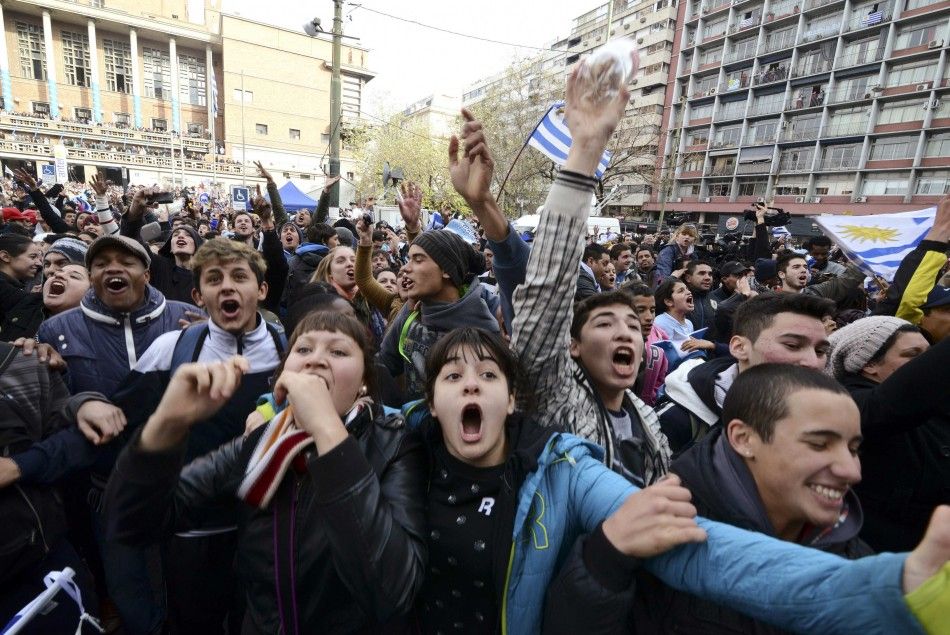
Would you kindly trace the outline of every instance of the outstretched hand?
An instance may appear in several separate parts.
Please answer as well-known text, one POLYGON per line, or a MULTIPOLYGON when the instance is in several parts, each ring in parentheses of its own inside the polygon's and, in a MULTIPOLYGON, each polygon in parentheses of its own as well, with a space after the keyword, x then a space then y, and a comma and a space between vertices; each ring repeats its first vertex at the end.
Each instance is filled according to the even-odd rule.
POLYGON ((24 168, 19 168, 14 171, 16 179, 20 181, 27 189, 32 190, 36 189, 37 185, 36 179, 28 172, 24 168))
POLYGON ((90 183, 92 188, 98 196, 103 196, 107 193, 109 184, 107 180, 97 173, 92 176, 90 183))
POLYGON ((489 189, 494 169, 494 163, 489 151, 483 127, 469 110, 463 108, 461 112, 464 122, 461 132, 461 140, 455 134, 450 139, 448 152, 450 173, 453 186, 466 201, 474 209, 494 200, 489 189), (463 151, 460 158, 459 153, 460 146, 463 151))
MULTIPOLYGON (((597 100, 594 96, 596 92, 590 84, 591 73, 581 73, 581 65, 576 65, 567 82, 566 95, 565 120, 571 133, 572 142, 565 168, 586 175, 593 175, 609 140, 617 126, 630 99, 629 91, 622 85, 615 97, 597 100)), ((634 69, 638 61, 634 52, 634 69)))
POLYGON ((401 196, 397 196, 397 202, 401 216, 408 232, 417 232, 421 231, 421 214, 422 192, 421 188, 418 184, 411 182, 403 182, 400 186, 400 192, 401 196))
POLYGON ((254 164, 258 171, 259 176, 265 179, 269 184, 274 182, 272 175, 265 169, 260 161, 255 161, 254 164))

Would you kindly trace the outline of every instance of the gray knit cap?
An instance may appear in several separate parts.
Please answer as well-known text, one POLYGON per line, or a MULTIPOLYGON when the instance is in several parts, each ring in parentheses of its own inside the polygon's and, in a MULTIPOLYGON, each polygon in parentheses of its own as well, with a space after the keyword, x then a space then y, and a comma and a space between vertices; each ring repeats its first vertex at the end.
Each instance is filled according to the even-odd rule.
POLYGON ((88 249, 87 244, 82 241, 75 238, 65 237, 54 241, 47 251, 47 253, 54 252, 61 254, 72 264, 84 265, 86 253, 88 249))
POLYGON ((872 316, 860 319, 837 330, 828 337, 832 348, 829 356, 832 375, 840 379, 846 374, 859 373, 881 349, 889 338, 900 328, 911 323, 892 316, 872 316))
POLYGON ((418 246, 426 252, 451 279, 454 286, 458 288, 467 283, 475 276, 485 271, 485 258, 456 233, 448 230, 431 230, 424 232, 415 238, 412 244, 418 246))

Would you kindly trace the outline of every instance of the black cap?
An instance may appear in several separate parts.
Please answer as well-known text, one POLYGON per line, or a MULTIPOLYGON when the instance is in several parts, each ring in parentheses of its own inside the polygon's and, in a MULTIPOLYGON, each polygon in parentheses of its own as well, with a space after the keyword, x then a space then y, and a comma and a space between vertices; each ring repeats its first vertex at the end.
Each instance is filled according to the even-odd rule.
POLYGON ((731 276, 729 275, 739 276, 753 270, 753 268, 745 265, 738 261, 730 261, 723 264, 720 270, 721 276, 731 276))

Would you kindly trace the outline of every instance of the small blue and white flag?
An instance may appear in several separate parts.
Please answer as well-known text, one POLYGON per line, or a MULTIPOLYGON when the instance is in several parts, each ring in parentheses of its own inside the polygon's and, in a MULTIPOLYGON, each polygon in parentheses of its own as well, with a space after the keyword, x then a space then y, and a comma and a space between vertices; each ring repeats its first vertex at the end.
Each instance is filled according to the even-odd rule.
POLYGON ((815 222, 842 250, 848 257, 867 273, 879 276, 888 281, 892 280, 901 262, 921 241, 933 226, 936 208, 930 208, 913 212, 859 216, 835 215, 822 215, 814 217, 815 222))
POLYGON ((864 25, 869 26, 876 24, 881 23, 883 19, 883 12, 879 11, 875 11, 870 13, 861 20, 864 25))
POLYGON ((213 66, 210 67, 210 76, 209 81, 210 85, 210 89, 209 93, 211 101, 212 111, 212 116, 217 118, 218 112, 218 92, 215 74, 213 66))
MULTIPOLYGON (((541 152, 559 166, 563 166, 566 162, 572 139, 571 134, 564 120, 564 102, 557 102, 551 106, 529 137, 528 144, 541 152)), ((595 172, 595 177, 600 180, 607 168, 612 154, 606 149, 595 172)))
POLYGON ((38 615, 47 613, 58 604, 54 598, 60 591, 64 592, 76 603, 79 613, 79 621, 75 633, 83 633, 83 623, 90 624, 92 628, 101 633, 105 632, 99 621, 85 610, 82 599, 81 591, 74 581, 75 572, 67 566, 63 571, 52 571, 44 577, 44 583, 47 588, 37 596, 10 619, 0 630, 0 634, 7 635, 15 635, 20 632, 38 615))

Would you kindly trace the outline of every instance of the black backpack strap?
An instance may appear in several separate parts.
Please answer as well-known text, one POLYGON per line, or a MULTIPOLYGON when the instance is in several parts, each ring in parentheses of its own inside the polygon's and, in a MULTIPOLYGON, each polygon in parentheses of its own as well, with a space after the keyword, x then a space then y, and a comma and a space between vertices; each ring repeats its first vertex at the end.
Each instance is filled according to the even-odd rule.
POLYGON ((281 329, 269 322, 265 322, 266 327, 273 340, 274 344, 279 356, 282 356, 285 352, 288 344, 285 331, 281 329))
POLYGON ((197 361, 206 339, 210 333, 210 329, 207 322, 199 325, 195 325, 181 331, 174 348, 169 373, 174 374, 178 367, 186 363, 191 363, 197 361))

